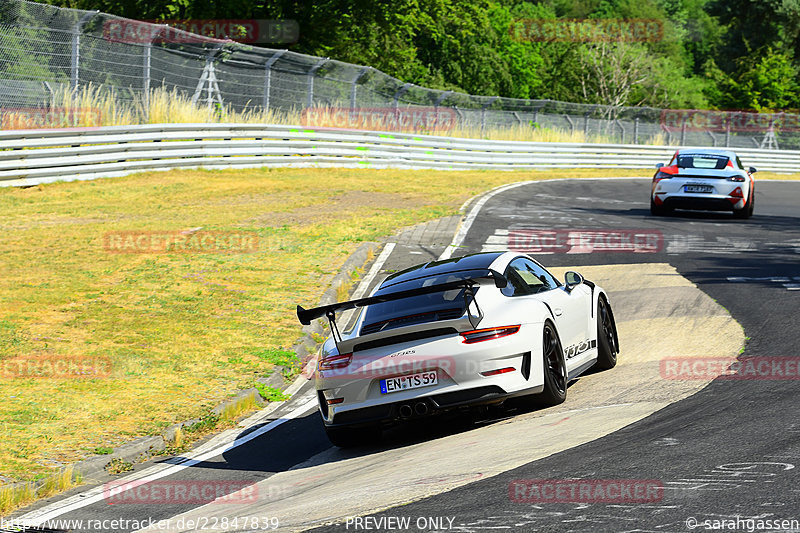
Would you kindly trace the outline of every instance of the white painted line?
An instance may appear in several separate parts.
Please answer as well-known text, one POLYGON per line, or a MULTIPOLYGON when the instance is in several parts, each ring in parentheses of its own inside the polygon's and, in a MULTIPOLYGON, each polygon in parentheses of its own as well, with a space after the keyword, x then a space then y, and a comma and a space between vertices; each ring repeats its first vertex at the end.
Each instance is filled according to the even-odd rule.
MULTIPOLYGON (((173 474, 204 461, 214 458, 257 438, 288 421, 295 419, 316 408, 317 400, 313 395, 304 403, 283 417, 251 432, 244 436, 187 459, 179 464, 166 466, 154 473, 144 476, 131 476, 117 480, 118 484, 135 480, 143 483, 153 481, 173 474)), ((18 518, 18 522, 27 527, 34 527, 39 526, 62 515, 101 501, 106 497, 102 486, 101 486, 26 514, 18 518)))
MULTIPOLYGON (((449 259, 458 248, 462 245, 471 226, 485 203, 495 195, 517 187, 535 183, 544 183, 556 181, 567 181, 578 180, 582 181, 591 180, 624 180, 651 179, 643 177, 612 177, 608 178, 561 178, 542 180, 531 180, 504 185, 491 190, 483 195, 475 204, 459 228, 451 243, 443 252, 438 259, 443 260, 449 259)), ((463 208, 473 199, 469 199, 462 207, 463 208)))
POLYGON ((391 254, 397 244, 393 242, 387 243, 368 273, 363 279, 352 295, 352 299, 357 299, 363 297, 368 287, 383 267, 384 264, 391 254))
MULTIPOLYGON (((389 241, 385 246, 368 273, 362 280, 352 294, 351 299, 358 299, 363 297, 374 279, 379 273, 395 248, 396 243, 389 241)), ((337 321, 344 325, 343 331, 347 331, 353 324, 350 323, 356 313, 356 309, 351 309, 344 312, 337 321)))

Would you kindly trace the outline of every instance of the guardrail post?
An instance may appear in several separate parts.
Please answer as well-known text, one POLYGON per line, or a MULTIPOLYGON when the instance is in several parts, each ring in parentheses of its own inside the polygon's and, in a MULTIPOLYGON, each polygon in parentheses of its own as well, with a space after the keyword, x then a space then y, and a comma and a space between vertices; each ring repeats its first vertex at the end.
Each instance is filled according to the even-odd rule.
POLYGON ((74 27, 72 32, 71 67, 71 90, 76 90, 79 84, 80 46, 80 38, 83 27, 89 19, 100 12, 96 10, 94 11, 86 12, 79 20, 74 27))
POLYGON ((263 109, 265 112, 269 110, 271 87, 271 70, 272 66, 287 50, 285 49, 276 51, 271 58, 265 62, 265 74, 263 95, 262 104, 263 109))
POLYGON ((361 69, 352 81, 351 85, 350 106, 351 110, 354 110, 356 106, 357 94, 357 83, 366 73, 370 71, 371 67, 367 67, 362 69, 361 69))
POLYGON ((309 108, 313 107, 314 89, 314 81, 316 73, 323 65, 329 61, 329 58, 324 58, 319 61, 309 70, 308 74, 308 92, 307 107, 309 108))

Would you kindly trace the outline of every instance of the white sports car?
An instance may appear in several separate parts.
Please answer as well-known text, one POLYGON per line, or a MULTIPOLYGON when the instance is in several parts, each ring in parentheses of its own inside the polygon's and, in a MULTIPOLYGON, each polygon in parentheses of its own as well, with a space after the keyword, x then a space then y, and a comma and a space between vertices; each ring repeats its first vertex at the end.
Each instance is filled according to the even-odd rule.
POLYGON ((388 276, 369 297, 306 310, 298 306, 297 315, 303 325, 323 316, 330 320, 332 335, 322 346, 316 374, 316 388, 324 427, 331 442, 340 447, 355 446, 380 435, 381 428, 409 419, 431 416, 450 410, 502 403, 510 398, 525 397, 540 405, 555 405, 566 400, 567 382, 591 368, 608 369, 616 365, 618 346, 616 327, 608 297, 604 290, 575 272, 567 272, 564 285, 530 256, 509 252, 489 252, 422 264, 388 276), (336 324, 335 312, 355 308, 362 309, 351 331, 340 333, 336 324))
POLYGON ((666 215, 674 209, 694 209, 720 211, 732 211, 737 218, 748 218, 753 214, 755 197, 755 185, 753 175, 757 170, 751 166, 747 171, 735 152, 727 150, 705 149, 682 149, 675 152, 668 165, 658 164, 656 173, 653 178, 650 205, 651 215, 666 215))

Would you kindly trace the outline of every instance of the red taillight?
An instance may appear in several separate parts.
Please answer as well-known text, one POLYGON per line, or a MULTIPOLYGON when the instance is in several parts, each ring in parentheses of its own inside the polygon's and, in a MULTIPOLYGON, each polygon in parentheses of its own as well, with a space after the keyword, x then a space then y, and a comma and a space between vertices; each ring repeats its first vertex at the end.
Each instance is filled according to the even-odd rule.
POLYGON ((328 405, 340 404, 341 403, 344 401, 344 398, 334 398, 330 399, 327 399, 326 401, 328 405))
POLYGON ((744 182, 745 180, 745 178, 740 176, 732 176, 728 178, 728 181, 737 182, 744 182))
POLYGON ((512 325, 514 326, 509 326, 476 330, 459 333, 464 338, 462 343, 470 344, 495 339, 514 334, 518 332, 520 328, 520 325, 512 325))
POLYGON ((481 372, 482 376, 490 376, 502 374, 512 372, 516 370, 514 367, 507 367, 505 368, 499 369, 481 372))
POLYGON ((352 362, 352 353, 332 355, 320 359, 319 370, 332 370, 346 367, 352 362))
POLYGON ((664 179, 670 179, 675 176, 671 174, 664 172, 658 171, 660 172, 657 172, 653 179, 653 183, 656 183, 664 179))

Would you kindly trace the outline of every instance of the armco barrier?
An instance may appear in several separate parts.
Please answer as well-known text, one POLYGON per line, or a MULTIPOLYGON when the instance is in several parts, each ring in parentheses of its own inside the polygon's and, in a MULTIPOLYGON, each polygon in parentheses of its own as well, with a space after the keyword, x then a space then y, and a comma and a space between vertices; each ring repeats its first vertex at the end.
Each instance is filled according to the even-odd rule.
MULTIPOLYGON (((81 180, 119 176, 142 171, 181 168, 315 167, 394 168, 456 170, 514 170, 560 168, 639 168, 653 170, 655 163, 667 161, 676 148, 664 146, 497 141, 424 135, 326 129, 309 129, 298 126, 249 124, 162 124, 75 129, 13 130, 0 132, 0 186, 26 186, 55 181, 81 180)), ((793 172, 800 170, 800 151, 737 149, 744 164, 764 171, 793 172)))

